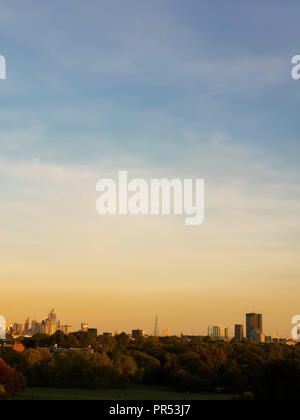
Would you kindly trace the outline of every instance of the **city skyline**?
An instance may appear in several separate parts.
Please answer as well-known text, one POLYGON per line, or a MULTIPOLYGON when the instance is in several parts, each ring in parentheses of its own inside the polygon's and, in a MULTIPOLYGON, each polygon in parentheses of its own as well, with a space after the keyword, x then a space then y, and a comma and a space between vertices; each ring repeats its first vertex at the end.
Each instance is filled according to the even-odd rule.
MULTIPOLYGON (((292 334, 285 334, 278 330, 270 331, 266 331, 263 327, 263 315, 254 313, 245 313, 243 322, 241 324, 237 323, 229 324, 209 323, 207 327, 196 331, 186 328, 182 330, 173 330, 168 327, 164 327, 161 331, 159 325, 159 316, 155 315, 154 329, 141 328, 144 326, 134 324, 125 329, 119 327, 113 328, 102 328, 96 324, 91 324, 86 321, 81 321, 79 326, 69 323, 62 323, 53 309, 49 313, 48 318, 40 322, 33 318, 27 317, 24 323, 15 322, 7 324, 8 329, 16 325, 22 328, 22 332, 26 332, 26 321, 30 326, 33 322, 38 323, 38 327, 48 325, 48 330, 43 332, 50 335, 54 334, 57 329, 67 333, 79 331, 97 330, 100 336, 104 333, 119 334, 123 332, 130 335, 133 330, 143 332, 149 336, 164 336, 169 335, 182 336, 209 336, 214 339, 237 338, 237 327, 238 329, 238 334, 242 334, 243 339, 250 339, 259 342, 262 336, 267 337, 273 337, 290 338, 292 334), (54 314, 55 320, 54 325, 51 320, 51 314, 54 314), (51 330, 51 325, 57 326, 55 331, 51 330), (49 325, 46 321, 50 321, 49 325), (253 322, 253 316, 255 319, 253 322)), ((40 329, 34 333, 42 333, 42 331, 40 329)))

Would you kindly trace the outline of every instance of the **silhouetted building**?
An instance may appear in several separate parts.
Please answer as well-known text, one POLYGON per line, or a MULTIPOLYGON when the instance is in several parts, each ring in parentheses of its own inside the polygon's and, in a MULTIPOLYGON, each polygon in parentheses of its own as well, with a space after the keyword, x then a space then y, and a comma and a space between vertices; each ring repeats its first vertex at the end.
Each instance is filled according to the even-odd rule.
POLYGON ((198 335, 200 336, 189 335, 181 334, 181 337, 182 339, 191 341, 197 339, 204 339, 208 337, 202 336, 198 335))
POLYGON ((145 331, 141 330, 133 330, 132 333, 132 337, 133 339, 137 339, 145 337, 146 335, 145 331))
POLYGON ((263 331, 262 318, 262 314, 251 313, 247 313, 249 314, 246 314, 246 332, 247 340, 251 340, 258 341, 258 339, 257 339, 259 335, 262 335, 263 331))
POLYGON ((98 330, 93 328, 89 328, 88 331, 88 333, 92 334, 97 337, 98 335, 98 330))
POLYGON ((242 325, 235 325, 235 338, 236 340, 241 342, 242 340, 243 342, 244 336, 244 326, 242 325))
POLYGON ((230 329, 226 328, 224 330, 224 336, 225 340, 229 340, 229 330, 230 329))

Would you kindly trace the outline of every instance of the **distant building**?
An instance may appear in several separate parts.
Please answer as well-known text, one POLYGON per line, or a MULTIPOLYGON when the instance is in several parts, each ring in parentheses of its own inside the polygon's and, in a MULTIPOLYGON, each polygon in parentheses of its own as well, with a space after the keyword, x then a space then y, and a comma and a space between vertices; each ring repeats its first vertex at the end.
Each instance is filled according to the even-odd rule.
POLYGON ((30 320, 28 317, 25 321, 24 326, 24 335, 29 335, 30 333, 30 320))
POLYGON ((255 334, 254 335, 254 341, 257 343, 265 343, 265 335, 263 333, 259 333, 259 332, 255 334))
POLYGON ((107 337, 111 337, 114 335, 111 333, 106 332, 102 334, 104 335, 102 336, 107 337))
POLYGON ((60 330, 66 335, 69 335, 72 331, 72 327, 69 325, 63 325, 60 330))
POLYGON ((214 340, 219 341, 223 341, 228 340, 229 337, 228 328, 227 328, 220 326, 209 326, 208 329, 208 336, 214 340))
POLYGON ((181 334, 181 337, 182 339, 191 341, 197 339, 204 339, 208 337, 200 336, 189 335, 181 334))
POLYGON ((16 336, 21 335, 23 331, 23 326, 22 324, 14 323, 13 328, 13 335, 16 336))
POLYGON ((84 332, 88 332, 88 324, 86 323, 81 323, 81 331, 84 332))
POLYGON ((258 335, 261 335, 263 332, 263 327, 262 314, 251 313, 247 313, 249 314, 246 314, 246 334, 247 340, 252 340, 257 341, 258 335))
POLYGON ((244 336, 244 326, 242 325, 235 325, 235 338, 236 340, 241 342, 242 340, 243 342, 244 336))
POLYGON ((163 333, 163 337, 169 337, 170 334, 169 329, 165 329, 163 333))
POLYGON ((132 337, 133 339, 137 339, 142 338, 146 336, 146 332, 142 330, 133 330, 132 333, 132 337))
POLYGON ((89 333, 95 336, 96 338, 98 335, 98 330, 93 328, 88 328, 88 333, 89 333))
POLYGON ((155 337, 159 337, 160 336, 159 325, 158 316, 156 316, 154 331, 154 335, 155 337))
POLYGON ((31 335, 35 335, 36 334, 35 331, 37 327, 38 323, 36 322, 38 321, 32 320, 31 325, 31 335))
POLYGON ((44 329, 43 333, 47 335, 51 335, 51 323, 49 319, 45 319, 47 320, 43 321, 43 329, 44 329))
POLYGON ((35 321, 33 321, 32 324, 32 334, 33 336, 38 334, 42 334, 44 333, 44 329, 42 323, 39 323, 35 321))
POLYGON ((57 330, 57 316, 54 309, 49 313, 48 318, 49 322, 47 326, 48 326, 49 330, 49 335, 54 335, 57 330))
POLYGON ((229 340, 229 329, 227 328, 226 327, 224 331, 225 335, 224 333, 225 340, 229 340))

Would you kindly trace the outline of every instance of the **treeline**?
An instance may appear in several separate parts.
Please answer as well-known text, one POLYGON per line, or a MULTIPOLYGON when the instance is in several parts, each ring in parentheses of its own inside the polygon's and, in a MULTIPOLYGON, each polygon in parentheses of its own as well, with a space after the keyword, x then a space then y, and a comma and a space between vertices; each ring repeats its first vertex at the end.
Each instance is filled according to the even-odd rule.
POLYGON ((90 388, 119 387, 137 384, 165 385, 184 392, 224 392, 248 398, 271 400, 300 400, 300 346, 291 347, 274 344, 259 345, 250 342, 244 343, 233 342, 229 343, 213 342, 209 338, 187 341, 176 337, 143 339, 132 341, 125 333, 115 337, 98 337, 85 333, 77 333, 66 336, 59 332, 52 337, 40 336, 22 340, 26 350, 20 354, 8 349, 1 349, 0 356, 25 379, 28 386, 90 388), (46 347, 56 346, 70 349, 62 352, 52 353, 46 347), (94 351, 83 352, 78 349, 89 349, 94 351))

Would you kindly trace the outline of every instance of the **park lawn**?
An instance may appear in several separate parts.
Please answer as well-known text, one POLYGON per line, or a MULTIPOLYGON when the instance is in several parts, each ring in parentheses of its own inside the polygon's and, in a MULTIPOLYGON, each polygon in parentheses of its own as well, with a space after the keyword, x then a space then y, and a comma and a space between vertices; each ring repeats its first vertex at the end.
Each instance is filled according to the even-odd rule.
POLYGON ((63 389, 43 388, 27 388, 25 392, 18 394, 14 399, 19 400, 98 400, 124 401, 129 400, 135 401, 152 400, 182 401, 187 400, 231 400, 233 396, 217 394, 186 394, 177 392, 165 387, 145 386, 138 386, 122 390, 115 389, 95 390, 63 389))

